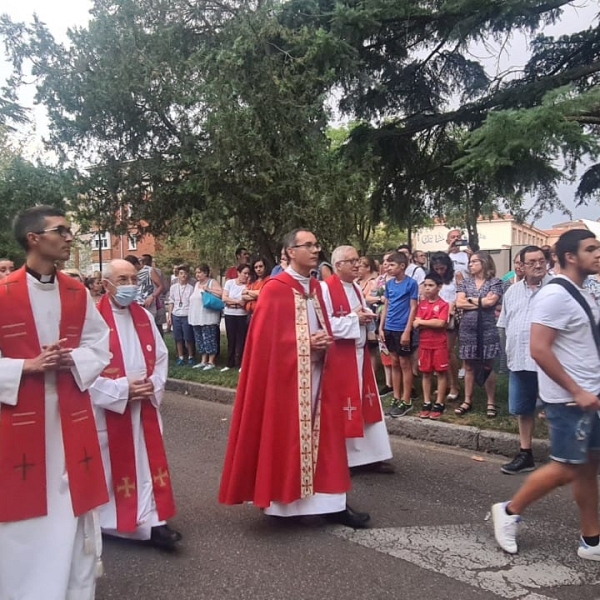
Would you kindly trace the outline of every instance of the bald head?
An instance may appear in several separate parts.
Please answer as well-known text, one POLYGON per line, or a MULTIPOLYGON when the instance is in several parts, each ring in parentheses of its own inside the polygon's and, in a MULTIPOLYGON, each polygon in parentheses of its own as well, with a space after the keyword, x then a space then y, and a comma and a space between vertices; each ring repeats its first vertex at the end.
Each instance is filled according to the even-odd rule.
POLYGON ((129 280, 125 283, 137 283, 137 270, 132 263, 123 259, 114 259, 105 266, 103 272, 103 279, 110 281, 117 286, 119 278, 125 278, 129 280))

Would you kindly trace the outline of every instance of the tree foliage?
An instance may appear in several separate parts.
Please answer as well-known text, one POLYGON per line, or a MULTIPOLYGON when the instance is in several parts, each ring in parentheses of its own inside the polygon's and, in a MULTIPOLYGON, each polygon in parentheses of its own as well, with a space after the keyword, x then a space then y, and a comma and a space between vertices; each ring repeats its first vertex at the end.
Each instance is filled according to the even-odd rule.
POLYGON ((19 211, 37 204, 47 204, 67 209, 65 200, 72 192, 71 181, 69 173, 61 169, 57 169, 44 164, 40 160, 33 162, 24 157, 20 148, 14 145, 7 130, 0 128, 0 211, 4 217, 0 224, 0 257, 6 257, 20 262, 24 256, 22 249, 15 242, 12 231, 12 219, 19 211))
MULTIPOLYGON (((56 42, 43 23, 17 24, 3 17, 0 27, 15 68, 14 85, 29 63, 37 80, 37 97, 50 115, 50 144, 67 166, 77 169, 81 203, 76 207, 82 221, 113 230, 130 226, 121 216, 155 234, 197 231, 196 226, 213 228, 227 239, 251 240, 258 253, 272 257, 282 232, 299 225, 311 227, 329 247, 352 239, 366 252, 381 217, 411 231, 435 215, 467 215, 475 237, 478 214, 502 206, 519 216, 527 194, 535 194, 538 211, 559 205, 554 186, 562 174, 555 164, 559 153, 572 176, 574 165, 597 150, 591 136, 600 119, 595 89, 600 71, 600 32, 596 26, 556 40, 539 34, 545 25, 556 22, 568 0, 307 0, 224 2, 216 0, 95 0, 89 26, 70 31, 67 45, 56 42), (504 43, 517 32, 529 37, 533 53, 523 72, 490 76, 472 53, 473 44, 504 43), (336 99, 341 112, 355 121, 350 131, 337 137, 327 130, 331 117, 328 107, 336 99)), ((594 167, 582 179, 581 196, 589 195, 600 178, 594 167)))

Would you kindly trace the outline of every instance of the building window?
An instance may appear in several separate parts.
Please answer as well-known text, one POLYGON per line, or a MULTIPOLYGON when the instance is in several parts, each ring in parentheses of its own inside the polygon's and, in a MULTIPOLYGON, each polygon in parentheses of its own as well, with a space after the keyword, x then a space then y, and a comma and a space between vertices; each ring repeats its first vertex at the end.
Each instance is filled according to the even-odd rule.
POLYGON ((110 234, 107 232, 98 232, 94 234, 93 241, 93 249, 96 250, 102 249, 106 249, 110 247, 110 234))
POLYGON ((128 234, 128 250, 132 251, 136 251, 137 249, 137 241, 136 237, 131 235, 132 234, 128 234))

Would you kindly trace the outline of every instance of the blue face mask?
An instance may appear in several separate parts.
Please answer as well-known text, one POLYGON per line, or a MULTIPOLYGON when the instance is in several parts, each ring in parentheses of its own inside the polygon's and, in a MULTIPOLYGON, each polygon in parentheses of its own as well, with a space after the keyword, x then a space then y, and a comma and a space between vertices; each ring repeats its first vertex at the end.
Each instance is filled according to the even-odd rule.
POLYGON ((115 302, 119 305, 123 307, 127 307, 135 301, 138 293, 138 286, 134 284, 130 284, 126 285, 114 286, 116 290, 114 297, 115 302))

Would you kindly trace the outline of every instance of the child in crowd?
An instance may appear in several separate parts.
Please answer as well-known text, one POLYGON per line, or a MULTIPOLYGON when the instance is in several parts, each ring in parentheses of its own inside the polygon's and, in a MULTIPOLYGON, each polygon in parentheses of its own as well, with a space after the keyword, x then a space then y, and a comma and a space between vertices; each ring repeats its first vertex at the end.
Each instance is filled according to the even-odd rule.
POLYGON ((436 272, 427 273, 422 285, 422 291, 424 298, 418 305, 416 316, 412 327, 419 330, 419 344, 418 357, 419 369, 422 374, 422 385, 424 402, 419 417, 437 420, 443 414, 445 407, 445 398, 447 386, 447 373, 449 366, 449 357, 446 330, 449 314, 449 304, 440 298, 439 294, 444 282, 436 272), (434 405, 431 400, 432 380, 432 375, 435 371, 437 375, 437 397, 434 405))
POLYGON ((411 364, 411 356, 413 349, 412 325, 416 312, 419 294, 418 283, 413 279, 406 276, 405 271, 408 264, 408 259, 405 254, 395 252, 388 257, 388 274, 391 278, 385 285, 383 310, 381 316, 380 341, 384 342, 389 352, 392 363, 392 382, 394 397, 389 413, 393 417, 400 417, 411 411, 413 407, 410 395, 413 383, 413 374, 411 364))

